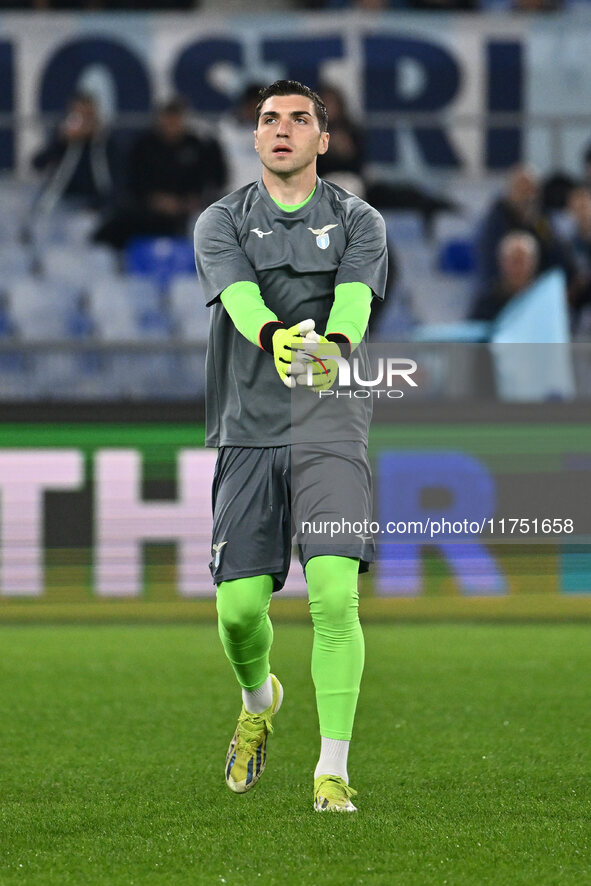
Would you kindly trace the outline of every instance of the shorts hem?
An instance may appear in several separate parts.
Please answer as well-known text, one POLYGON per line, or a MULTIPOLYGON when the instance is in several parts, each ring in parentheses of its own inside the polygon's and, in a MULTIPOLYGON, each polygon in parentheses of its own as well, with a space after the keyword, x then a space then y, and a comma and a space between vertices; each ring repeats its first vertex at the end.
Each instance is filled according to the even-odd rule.
POLYGON ((357 559, 359 562, 359 573, 365 573, 369 571, 371 565, 375 560, 375 555, 366 553, 366 557, 362 556, 362 552, 357 552, 328 546, 325 550, 316 551, 300 555, 300 562, 304 571, 308 562, 312 559, 319 556, 332 556, 343 557, 351 559, 357 559))
POLYGON ((229 570, 222 575, 216 575, 212 576, 214 584, 217 585, 225 581, 229 581, 243 578, 270 575, 277 581, 277 576, 282 574, 284 567, 282 563, 278 565, 260 568, 254 567, 243 570, 229 570))

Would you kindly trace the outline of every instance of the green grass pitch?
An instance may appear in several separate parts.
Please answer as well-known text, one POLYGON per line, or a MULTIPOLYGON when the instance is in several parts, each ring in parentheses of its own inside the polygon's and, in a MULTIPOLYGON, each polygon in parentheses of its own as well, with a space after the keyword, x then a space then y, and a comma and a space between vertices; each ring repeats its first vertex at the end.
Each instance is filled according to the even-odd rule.
POLYGON ((391 624, 366 626, 367 663, 350 761, 351 783, 359 790, 357 815, 314 814, 311 803, 312 776, 318 745, 313 692, 309 670, 311 627, 301 624, 277 624, 272 664, 285 686, 285 701, 270 743, 267 771, 254 792, 242 797, 231 794, 223 783, 223 761, 239 708, 239 696, 212 625, 2 627, 0 631, 0 880, 1 886, 200 884, 313 884, 497 886, 578 886, 591 881, 590 714, 591 643, 588 625, 391 624))

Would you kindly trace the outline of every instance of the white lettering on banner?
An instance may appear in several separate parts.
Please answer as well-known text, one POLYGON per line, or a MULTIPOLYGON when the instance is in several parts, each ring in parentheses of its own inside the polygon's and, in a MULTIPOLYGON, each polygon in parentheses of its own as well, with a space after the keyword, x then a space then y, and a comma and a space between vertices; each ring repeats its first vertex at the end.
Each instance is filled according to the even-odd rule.
MULTIPOLYGON (((182 449, 178 456, 178 501, 141 501, 141 454, 135 450, 97 450, 94 463, 94 592, 101 596, 138 597, 143 591, 143 543, 153 541, 177 542, 177 592, 184 597, 215 596, 215 590, 208 567, 211 557, 211 489, 216 453, 201 449, 182 449)), ((84 456, 80 450, 9 449, 0 451, 0 594, 7 596, 41 596, 45 590, 44 569, 44 491, 49 490, 73 490, 82 488, 84 481, 84 456)), ((296 557, 286 584, 286 595, 303 595, 307 593, 304 577, 296 557)))
MULTIPOLYGON (((0 65, 6 85, 3 109, 11 118, 0 141, 0 167, 27 171, 30 156, 39 148, 42 127, 19 125, 40 112, 52 116, 63 111, 72 92, 82 83, 98 97, 106 116, 113 118, 120 112, 147 116, 156 96, 174 91, 186 96, 194 112, 217 120, 233 106, 235 85, 256 73, 266 83, 278 77, 303 80, 316 88, 322 81, 347 87, 347 99, 364 122, 369 162, 390 172, 393 166, 407 176, 434 171, 479 172, 500 170, 523 158, 522 134, 528 112, 563 113, 570 93, 579 100, 574 112, 587 106, 589 25, 578 16, 558 30, 554 21, 529 23, 511 16, 477 17, 452 13, 443 20, 424 13, 405 15, 403 24, 396 10, 361 23, 356 13, 340 9, 338 17, 291 14, 288 35, 272 15, 253 15, 237 29, 235 15, 146 15, 128 18, 99 12, 88 21, 76 15, 49 16, 33 22, 27 13, 3 14, 0 41, 0 65), (569 63, 561 63, 563 30, 580 37, 581 48, 569 42, 569 63), (487 118, 494 113, 518 114, 514 122, 500 128, 487 118), (553 78, 530 76, 550 58, 553 78), (580 73, 573 87, 571 67, 580 73)), ((545 130, 528 145, 532 161, 546 160, 545 130)), ((583 144, 585 127, 578 124, 583 144)))
POLYGON ((95 518, 95 591, 102 596, 139 596, 142 591, 142 543, 152 541, 175 541, 178 545, 178 560, 179 590, 182 596, 211 595, 212 581, 208 569, 211 535, 211 485, 216 457, 215 451, 181 450, 178 459, 178 500, 174 502, 146 502, 141 500, 141 456, 134 450, 98 450, 95 459, 95 485, 96 495, 95 518))
MULTIPOLYGON (((178 545, 178 591, 184 597, 213 596, 215 591, 208 565, 211 558, 211 486, 217 453, 211 451, 186 449, 179 452, 178 485, 178 500, 174 502, 146 502, 141 500, 141 455, 134 450, 98 450, 95 459, 95 592, 101 596, 127 597, 141 595, 143 588, 143 568, 142 543, 152 541, 176 541, 178 545)), ((308 593, 300 563, 294 558, 286 584, 286 595, 302 596, 308 593)))
POLYGON ((45 490, 69 490, 78 488, 83 483, 83 456, 78 450, 48 450, 33 449, 24 451, 6 450, 0 452, 0 590, 4 596, 40 596, 44 588, 43 565, 43 494, 45 490))

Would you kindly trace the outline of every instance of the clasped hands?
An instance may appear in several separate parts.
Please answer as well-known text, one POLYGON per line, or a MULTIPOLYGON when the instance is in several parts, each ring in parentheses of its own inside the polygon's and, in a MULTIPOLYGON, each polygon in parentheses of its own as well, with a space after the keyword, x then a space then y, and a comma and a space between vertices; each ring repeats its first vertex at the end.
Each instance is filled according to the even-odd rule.
POLYGON ((310 318, 285 329, 278 329, 272 337, 273 355, 276 369, 284 384, 293 390, 297 384, 306 386, 315 391, 327 390, 333 385, 338 373, 338 364, 336 359, 342 355, 337 343, 329 341, 315 331, 315 321, 310 318))

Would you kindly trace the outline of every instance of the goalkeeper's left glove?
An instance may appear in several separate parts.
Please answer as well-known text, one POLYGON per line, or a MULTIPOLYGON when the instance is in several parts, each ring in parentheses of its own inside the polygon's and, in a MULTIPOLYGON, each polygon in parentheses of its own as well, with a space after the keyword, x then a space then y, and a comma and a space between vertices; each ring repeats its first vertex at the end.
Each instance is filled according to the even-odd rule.
POLYGON ((330 341, 325 337, 311 331, 305 335, 302 343, 296 347, 301 351, 301 359, 305 364, 305 369, 297 375, 297 383, 308 387, 316 392, 330 389, 336 380, 338 373, 338 362, 330 357, 342 357, 341 346, 335 341, 330 341))
POLYGON ((304 370, 304 365, 297 359, 298 355, 293 352, 304 342, 303 336, 312 334, 314 327, 314 320, 309 319, 299 322, 286 330, 282 324, 270 323, 266 324, 269 329, 266 336, 263 331, 259 337, 264 349, 270 348, 268 340, 270 336, 270 347, 273 354, 275 366, 282 381, 288 388, 294 388, 296 384, 296 376, 304 370))

